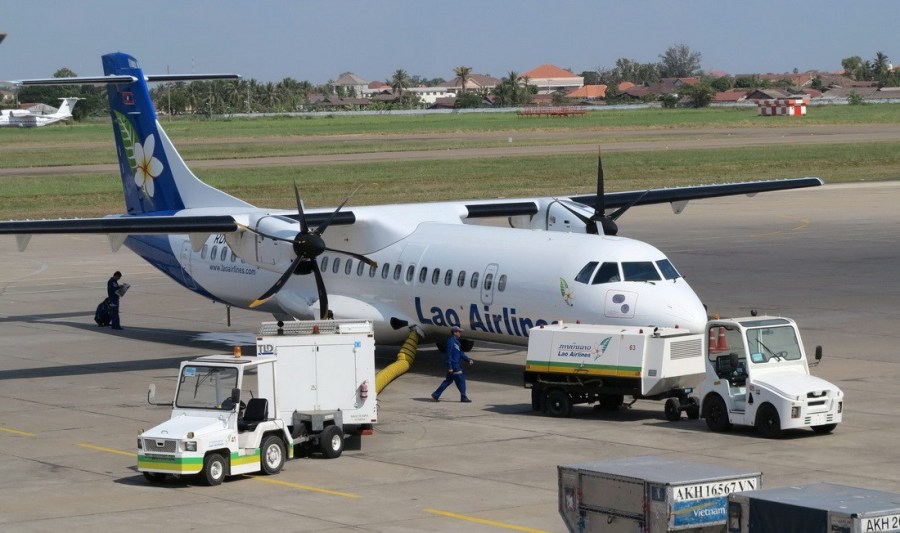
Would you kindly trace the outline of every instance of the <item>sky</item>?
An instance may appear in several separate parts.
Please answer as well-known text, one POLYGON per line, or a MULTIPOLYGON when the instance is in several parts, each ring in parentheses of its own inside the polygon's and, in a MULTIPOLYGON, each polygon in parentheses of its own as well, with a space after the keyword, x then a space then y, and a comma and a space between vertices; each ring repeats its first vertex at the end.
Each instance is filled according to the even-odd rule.
POLYGON ((0 31, 8 34, 0 46, 0 81, 48 77, 64 66, 81 76, 102 75, 101 54, 124 51, 137 58, 146 74, 233 73, 265 83, 289 77, 318 84, 337 79, 344 72, 353 72, 367 81, 388 80, 398 68, 425 78, 453 79, 455 66, 470 66, 473 73, 504 77, 512 70, 520 74, 543 64, 553 64, 576 72, 613 67, 619 58, 654 64, 669 47, 682 44, 701 54, 701 69, 739 74, 841 69, 841 59, 856 55, 870 61, 880 50, 894 63, 900 63, 900 0, 820 0, 813 2, 710 0, 633 0, 629 2, 601 0, 345 0, 340 2, 276 0, 94 0, 70 3, 46 0, 23 2, 0 0, 0 31))

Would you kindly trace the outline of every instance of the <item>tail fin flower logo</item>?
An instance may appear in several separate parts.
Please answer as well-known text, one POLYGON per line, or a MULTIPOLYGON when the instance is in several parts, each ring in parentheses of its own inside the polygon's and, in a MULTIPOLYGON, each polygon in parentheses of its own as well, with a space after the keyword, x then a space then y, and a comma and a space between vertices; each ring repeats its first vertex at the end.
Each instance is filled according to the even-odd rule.
POLYGON ((135 166, 134 180, 136 185, 144 191, 145 195, 152 198, 154 194, 154 180, 163 171, 163 166, 160 160, 153 156, 155 145, 155 137, 151 134, 145 140, 143 144, 138 142, 134 144, 133 150, 135 166))

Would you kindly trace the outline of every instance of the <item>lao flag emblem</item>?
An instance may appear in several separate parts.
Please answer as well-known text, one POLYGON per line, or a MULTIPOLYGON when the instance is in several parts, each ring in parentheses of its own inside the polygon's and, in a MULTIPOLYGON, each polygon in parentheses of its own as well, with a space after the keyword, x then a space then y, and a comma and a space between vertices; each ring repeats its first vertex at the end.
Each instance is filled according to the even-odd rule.
POLYGON ((134 100, 133 93, 131 92, 123 92, 122 95, 123 101, 125 105, 134 105, 134 100))

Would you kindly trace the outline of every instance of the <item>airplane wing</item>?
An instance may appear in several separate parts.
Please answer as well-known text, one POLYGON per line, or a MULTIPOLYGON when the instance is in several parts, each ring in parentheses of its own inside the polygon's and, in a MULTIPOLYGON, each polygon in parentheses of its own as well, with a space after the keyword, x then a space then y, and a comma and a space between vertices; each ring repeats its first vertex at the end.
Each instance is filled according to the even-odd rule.
MULTIPOLYGON (((763 192, 820 186, 824 184, 820 178, 807 177, 799 178, 683 187, 607 193, 603 196, 608 209, 665 203, 672 203, 676 213, 681 213, 688 201, 692 200, 745 194, 749 196, 763 192)), ((464 204, 468 211, 468 218, 503 217, 525 215, 534 215, 539 208, 537 199, 511 199, 507 200, 473 201, 464 204)), ((597 202, 597 194, 559 197, 583 204, 594 208, 597 202)))

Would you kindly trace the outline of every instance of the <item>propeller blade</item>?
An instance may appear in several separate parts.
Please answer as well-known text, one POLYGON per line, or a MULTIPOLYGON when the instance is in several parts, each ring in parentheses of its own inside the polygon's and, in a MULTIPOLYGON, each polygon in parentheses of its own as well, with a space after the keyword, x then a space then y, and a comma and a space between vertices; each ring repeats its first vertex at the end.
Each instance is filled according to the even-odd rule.
POLYGON ((284 286, 299 264, 305 258, 298 256, 292 263, 290 267, 282 275, 273 286, 268 289, 265 293, 249 304, 249 308, 255 308, 263 303, 268 299, 275 294, 284 286))
POLYGON ((344 254, 352 257, 372 267, 376 267, 379 265, 375 261, 368 258, 363 255, 352 252, 330 248, 324 248, 328 251, 344 254))
POLYGON ((318 294, 320 307, 320 319, 325 321, 328 317, 328 300, 323 278, 320 271, 317 261, 312 261, 312 270, 316 280, 318 294))
POLYGON ((294 185, 295 196, 298 209, 299 219, 301 229, 301 233, 309 233, 308 225, 306 221, 302 203, 297 185, 295 180, 294 185))
POLYGON ((326 221, 321 224, 313 233, 321 235, 330 224, 336 216, 344 206, 352 197, 358 191, 361 186, 360 185, 339 205, 326 221))
POLYGON ((595 204, 595 217, 601 217, 605 215, 605 205, 604 174, 602 163, 602 156, 600 148, 598 146, 598 160, 597 183, 597 198, 595 204))
POLYGON ((616 220, 626 211, 638 203, 644 196, 650 192, 650 190, 646 190, 633 201, 627 205, 620 208, 614 212, 608 217, 612 220, 616 220))

